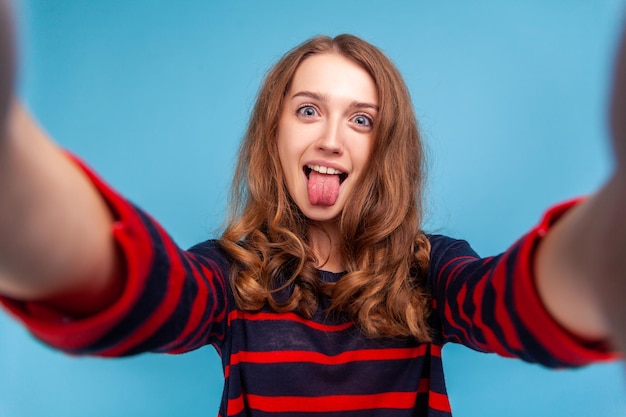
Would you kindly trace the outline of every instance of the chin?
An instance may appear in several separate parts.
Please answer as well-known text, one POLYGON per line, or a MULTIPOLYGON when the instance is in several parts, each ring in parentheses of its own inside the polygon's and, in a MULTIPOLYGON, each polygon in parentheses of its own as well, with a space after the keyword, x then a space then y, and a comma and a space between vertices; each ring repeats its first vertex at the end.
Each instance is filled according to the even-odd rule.
POLYGON ((316 222, 334 222, 338 221, 342 211, 340 206, 337 204, 330 206, 322 207, 324 206, 312 206, 308 203, 306 208, 299 207, 301 211, 307 219, 316 222))

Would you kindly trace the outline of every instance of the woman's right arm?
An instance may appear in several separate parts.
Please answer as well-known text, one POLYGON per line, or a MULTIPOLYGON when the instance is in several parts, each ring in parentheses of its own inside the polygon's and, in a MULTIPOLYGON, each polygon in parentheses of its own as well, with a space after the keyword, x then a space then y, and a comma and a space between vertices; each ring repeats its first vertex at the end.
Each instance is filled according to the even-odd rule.
POLYGON ((74 162, 54 144, 20 104, 15 101, 10 104, 0 137, 0 293, 13 298, 24 300, 41 301, 70 315, 87 315, 103 309, 118 297, 123 283, 120 272, 122 261, 112 235, 113 215, 103 198, 74 162))
POLYGON ((0 303, 21 321, 38 338, 49 345, 74 354, 122 356, 148 351, 180 353, 211 343, 219 345, 224 338, 228 315, 229 297, 227 283, 229 262, 213 242, 206 242, 188 251, 182 250, 156 221, 116 192, 85 166, 56 146, 12 95, 13 63, 12 44, 5 24, 9 17, 6 0, 0 0, 0 303))
POLYGON ((15 299, 42 301, 71 315, 86 315, 104 308, 118 296, 123 284, 120 273, 122 261, 111 234, 113 219, 111 210, 85 175, 47 136, 21 105, 13 97, 15 59, 9 5, 6 0, 0 0, 0 293, 15 299))

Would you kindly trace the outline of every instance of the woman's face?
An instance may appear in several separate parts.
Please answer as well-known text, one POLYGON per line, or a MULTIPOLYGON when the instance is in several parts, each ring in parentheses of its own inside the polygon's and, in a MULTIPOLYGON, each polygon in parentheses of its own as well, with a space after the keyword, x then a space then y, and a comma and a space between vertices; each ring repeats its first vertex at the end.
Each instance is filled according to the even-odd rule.
POLYGON ((279 122, 277 142, 280 161, 289 193, 303 214, 312 220, 322 222, 335 220, 350 201, 350 194, 361 177, 369 159, 374 139, 373 130, 378 111, 378 96, 374 81, 366 71, 354 62, 336 53, 315 54, 302 62, 295 74, 284 102, 279 122))

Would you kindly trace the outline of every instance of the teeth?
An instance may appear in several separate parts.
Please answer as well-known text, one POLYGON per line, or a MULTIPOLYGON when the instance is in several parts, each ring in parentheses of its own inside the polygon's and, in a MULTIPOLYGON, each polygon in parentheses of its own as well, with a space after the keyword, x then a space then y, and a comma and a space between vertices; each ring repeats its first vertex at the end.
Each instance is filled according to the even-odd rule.
POLYGON ((308 168, 315 171, 323 174, 336 175, 342 174, 342 172, 333 168, 329 167, 322 166, 316 165, 307 165, 308 168))

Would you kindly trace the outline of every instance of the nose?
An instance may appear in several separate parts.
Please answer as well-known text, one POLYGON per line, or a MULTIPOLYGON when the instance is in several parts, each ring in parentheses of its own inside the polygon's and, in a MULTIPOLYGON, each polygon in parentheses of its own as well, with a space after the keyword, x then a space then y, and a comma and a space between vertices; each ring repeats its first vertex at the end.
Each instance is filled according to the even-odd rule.
POLYGON ((319 139, 318 144, 319 149, 330 153, 337 154, 341 154, 343 151, 343 141, 340 123, 338 121, 328 120, 325 124, 324 128, 319 139))

